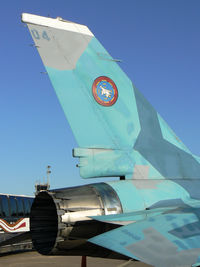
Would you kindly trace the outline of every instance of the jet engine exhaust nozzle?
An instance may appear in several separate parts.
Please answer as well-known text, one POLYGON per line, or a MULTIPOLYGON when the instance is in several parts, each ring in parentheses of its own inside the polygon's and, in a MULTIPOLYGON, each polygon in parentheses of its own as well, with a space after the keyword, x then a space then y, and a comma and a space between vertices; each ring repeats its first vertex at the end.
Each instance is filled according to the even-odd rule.
MULTIPOLYGON (((116 226, 109 225, 105 223, 99 222, 90 217, 113 214, 117 214, 122 212, 121 204, 115 191, 106 183, 95 184, 61 189, 49 191, 42 191, 37 195, 31 208, 30 221, 30 228, 33 245, 38 252, 45 255, 53 254, 60 255, 82 255, 85 248, 87 251, 87 239, 111 229, 116 226)), ((91 246, 89 250, 92 254, 91 246)))

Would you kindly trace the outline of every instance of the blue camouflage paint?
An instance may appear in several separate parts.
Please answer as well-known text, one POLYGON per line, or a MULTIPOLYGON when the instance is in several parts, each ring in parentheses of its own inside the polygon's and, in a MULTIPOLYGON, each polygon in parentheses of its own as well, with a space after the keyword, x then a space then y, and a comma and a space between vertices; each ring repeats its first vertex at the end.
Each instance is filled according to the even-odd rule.
POLYGON ((67 42, 75 37, 69 50, 79 56, 74 62, 71 55, 65 55, 65 44, 61 44, 60 50, 58 45, 63 36, 63 32, 55 28, 50 31, 48 27, 45 27, 45 36, 41 35, 44 31, 44 27, 36 26, 32 30, 32 35, 38 43, 39 51, 45 51, 46 42, 55 48, 59 56, 59 61, 56 56, 47 61, 46 55, 51 58, 51 53, 44 55, 43 62, 57 67, 46 67, 47 71, 79 147, 74 149, 73 156, 79 158, 80 175, 84 178, 124 176, 126 180, 106 182, 113 188, 120 200, 123 213, 115 215, 93 217, 97 220, 110 223, 120 222, 129 224, 95 237, 88 241, 108 248, 132 258, 138 259, 158 267, 191 266, 196 266, 195 262, 200 262, 200 220, 199 203, 200 195, 199 191, 200 185, 200 157, 192 154, 189 150, 180 140, 157 112, 133 84, 95 37, 77 33, 70 33, 67 42), (105 76, 111 79, 116 86, 118 94, 117 101, 109 106, 101 106, 108 102, 109 92, 104 94, 101 87, 110 91, 112 99, 115 94, 111 85, 100 83, 95 90, 101 104, 94 97, 92 89, 95 80, 101 76, 105 76), (81 53, 78 46, 84 47, 81 53), (76 40, 83 42, 82 46, 76 40), (62 67, 59 62, 62 57, 62 67), (78 51, 73 52, 75 46, 78 51))
POLYGON ((108 248, 112 247, 112 250, 123 254, 129 257, 137 259, 157 267, 164 267, 183 266, 183 261, 186 266, 191 266, 191 264, 196 262, 200 251, 199 245, 200 239, 200 232, 193 228, 188 229, 191 237, 182 239, 179 231, 179 236, 173 234, 174 228, 180 227, 185 227, 186 221, 188 225, 196 222, 198 218, 193 210, 182 210, 175 212, 169 221, 168 216, 170 215, 164 214, 153 217, 149 216, 146 220, 134 223, 130 223, 129 225, 121 227, 109 232, 100 235, 88 240, 91 242, 102 246, 108 248))
POLYGON ((181 149, 188 153, 192 153, 189 150, 176 135, 173 131, 167 124, 159 114, 157 114, 161 130, 163 138, 170 143, 171 143, 181 149))
POLYGON ((191 178, 198 179, 200 171, 200 166, 199 162, 182 143, 160 116, 139 91, 133 86, 131 82, 125 74, 119 67, 116 62, 99 58, 98 54, 100 53, 111 57, 94 36, 87 48, 81 56, 78 61, 75 69, 71 70, 62 71, 47 67, 47 70, 64 111, 79 146, 86 149, 97 148, 106 149, 98 153, 84 153, 84 157, 79 153, 80 149, 76 149, 74 155, 80 158, 80 173, 83 178, 99 177, 106 176, 125 176, 130 179, 134 172, 134 166, 140 164, 149 166, 149 179, 160 179, 164 178, 173 179, 191 178), (92 85, 95 79, 103 75, 109 77, 114 81, 118 89, 119 94, 118 99, 114 105, 109 107, 102 106, 97 103, 92 94, 92 85), (76 111, 82 106, 81 113, 76 111), (107 150, 112 148, 112 152, 107 150), (95 134, 92 132, 95 128, 95 134), (100 167, 99 162, 103 165, 100 167))
POLYGON ((127 77, 115 62, 99 59, 97 52, 101 52, 107 54, 107 52, 95 38, 93 38, 88 47, 77 62, 77 66, 74 70, 62 71, 47 67, 47 70, 58 97, 77 141, 80 147, 96 148, 117 149, 123 148, 126 149, 131 148, 136 139, 140 129, 139 121, 137 115, 134 123, 132 119, 137 113, 137 110, 131 81, 127 77), (103 107, 96 102, 92 94, 92 85, 95 79, 103 75, 109 77, 114 81, 119 91, 123 89, 123 94, 120 92, 120 97, 114 105, 110 107, 103 107), (80 106, 84 107, 81 111, 81 113, 77 112, 80 106), (95 134, 92 132, 95 126, 95 134), (84 132, 78 130, 82 128, 84 132))
POLYGON ((180 200, 184 203, 190 203, 190 196, 186 190, 182 187, 173 181, 165 180, 156 181, 156 183, 151 180, 147 181, 137 180, 139 181, 129 180, 123 181, 117 181, 107 182, 117 193, 121 202, 122 208, 124 212, 131 212, 145 209, 150 208, 161 200, 164 201, 168 201, 169 204, 172 199, 180 200))

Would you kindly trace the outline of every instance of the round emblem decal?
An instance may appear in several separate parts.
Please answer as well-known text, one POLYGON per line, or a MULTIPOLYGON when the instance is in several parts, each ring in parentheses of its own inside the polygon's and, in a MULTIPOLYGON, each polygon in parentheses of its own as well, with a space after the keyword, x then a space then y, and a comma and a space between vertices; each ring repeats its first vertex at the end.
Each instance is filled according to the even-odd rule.
POLYGON ((105 76, 101 76, 97 78, 96 78, 92 86, 92 92, 95 99, 100 105, 107 106, 111 106, 117 101, 118 95, 118 91, 116 86, 113 80, 105 76))

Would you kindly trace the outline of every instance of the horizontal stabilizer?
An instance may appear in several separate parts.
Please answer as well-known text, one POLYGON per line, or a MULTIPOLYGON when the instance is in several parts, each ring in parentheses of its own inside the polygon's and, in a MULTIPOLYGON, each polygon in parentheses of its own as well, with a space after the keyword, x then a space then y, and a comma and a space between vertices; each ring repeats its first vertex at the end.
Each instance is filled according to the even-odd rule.
POLYGON ((200 243, 200 222, 199 220, 200 212, 199 208, 195 208, 187 207, 189 208, 175 209, 164 212, 157 216, 150 216, 146 219, 142 221, 133 223, 123 226, 90 239, 88 241, 119 253, 157 267, 175 267, 191 266, 199 261, 200 251, 199 245, 200 243))
POLYGON ((170 210, 174 210, 174 207, 170 207, 166 208, 159 208, 150 210, 146 210, 130 212, 125 213, 108 215, 96 216, 90 217, 93 218, 95 220, 103 222, 112 224, 125 225, 131 224, 131 223, 145 220, 150 218, 170 211, 170 210))

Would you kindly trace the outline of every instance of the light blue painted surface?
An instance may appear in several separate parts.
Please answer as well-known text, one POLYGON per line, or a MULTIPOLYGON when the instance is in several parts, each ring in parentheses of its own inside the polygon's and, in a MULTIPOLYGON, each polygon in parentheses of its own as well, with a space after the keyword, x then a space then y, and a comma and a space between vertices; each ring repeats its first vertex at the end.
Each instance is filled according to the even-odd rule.
POLYGON ((47 67, 47 70, 58 97, 77 141, 80 147, 111 148, 118 149, 123 147, 124 149, 132 147, 140 130, 139 120, 137 115, 137 111, 132 83, 114 61, 103 60, 99 58, 97 53, 108 54, 98 41, 94 37, 78 61, 75 70, 61 71, 47 67), (94 99, 92 93, 92 85, 95 79, 100 76, 107 76, 114 80, 119 92, 119 96, 117 101, 112 107, 105 107, 98 104, 94 99), (136 119, 133 121, 133 116, 136 119))
MULTIPOLYGON (((164 201, 174 199, 180 199, 184 201, 188 199, 190 197, 187 191, 182 187, 178 184, 172 181, 166 180, 162 180, 164 181, 161 181, 153 188, 140 189, 140 191, 142 195, 145 202, 146 207, 150 207, 161 200, 164 201)), ((144 183, 145 183, 144 181, 143 185, 144 187, 144 183)))
POLYGON ((76 149, 74 155, 80 158, 80 175, 84 178, 118 176, 125 176, 130 179, 133 175, 135 165, 149 165, 149 179, 160 179, 164 178, 173 179, 199 179, 200 169, 200 163, 178 139, 169 127, 139 91, 134 87, 129 79, 114 61, 105 59, 111 57, 94 36, 77 62, 75 69, 62 71, 47 67, 48 73, 64 111, 78 144, 82 148, 93 148, 112 149, 112 151, 106 151, 99 153, 85 153, 84 157, 80 154, 80 150, 76 149), (109 107, 102 106, 96 102, 92 94, 92 85, 95 79, 100 76, 106 76, 112 79, 115 83, 118 89, 118 99, 114 105, 109 107), (99 57, 100 52, 105 58, 99 57))
POLYGON ((149 210, 136 211, 118 214, 107 215, 97 216, 90 217, 93 218, 95 220, 103 222, 118 223, 123 225, 123 222, 125 226, 125 224, 129 224, 129 223, 142 221, 146 219, 151 218, 155 216, 161 215, 162 213, 167 212, 175 208, 173 207, 169 207, 171 208, 161 208, 149 210))
POLYGON ((120 225, 120 222, 127 222, 138 221, 146 219, 146 215, 143 211, 141 212, 131 212, 119 214, 111 215, 95 216, 91 217, 95 220, 103 222, 111 222, 109 223, 115 222, 119 222, 120 225))
MULTIPOLYGON (((182 187, 178 184, 172 181, 166 180, 151 180, 147 181, 143 180, 124 180, 118 181, 107 182, 117 193, 119 198, 121 202, 122 208, 124 213, 131 212, 141 210, 148 208, 150 208, 161 201, 163 202, 168 200, 168 205, 170 204, 170 200, 180 200, 184 203, 188 204, 191 199, 189 193, 182 187)), ((188 185, 183 185, 186 187, 188 185)), ((200 187, 200 182, 199 185, 200 187)))
POLYGON ((192 156, 200 163, 200 157, 195 155, 192 156))
POLYGON ((158 114, 156 115, 158 115, 158 119, 160 124, 160 127, 162 132, 163 138, 167 140, 167 141, 180 148, 181 149, 182 149, 188 153, 192 153, 189 150, 176 135, 173 131, 167 124, 162 117, 158 114))
POLYGON ((123 212, 129 212, 133 211, 144 210, 145 208, 144 200, 143 200, 142 196, 138 190, 133 186, 132 180, 124 180, 126 181, 107 182, 117 193, 122 205, 123 212))
MULTIPOLYGON (((145 166, 149 166, 148 173, 148 177, 146 178, 153 179, 163 179, 163 176, 144 158, 136 151, 132 149, 127 150, 127 149, 113 149, 81 148, 75 148, 73 152, 73 156, 79 158, 79 164, 81 177, 86 178, 112 176, 125 176, 130 179, 133 178, 134 171, 135 165, 145 166)), ((139 173, 137 178, 140 179, 143 175, 139 173)))
MULTIPOLYGON (((125 226, 93 238, 89 241, 151 264, 157 267, 174 267, 187 262, 193 264, 200 254, 199 244, 200 240, 199 214, 200 158, 192 155, 156 111, 132 83, 94 36, 76 63, 76 67, 72 70, 60 70, 50 67, 46 68, 79 147, 74 149, 74 156, 80 158, 80 173, 83 178, 121 176, 125 176, 127 180, 112 182, 107 182, 116 192, 120 200, 124 214, 112 217, 111 220, 120 219, 134 219, 139 222, 125 226), (107 107, 99 105, 95 100, 92 94, 92 86, 95 79, 100 76, 106 76, 112 79, 118 88, 118 99, 113 106, 107 107), (156 209, 167 207, 163 212, 156 209), (169 211, 169 207, 175 207, 173 211, 169 211), (150 213, 145 209, 151 209, 150 213), (158 250, 163 246, 164 250, 158 250)), ((54 35, 49 42, 59 41, 54 30, 54 35)), ((72 56, 63 54, 63 56, 67 61, 72 56)), ((98 220, 105 220, 104 216, 98 220)), ((56 43, 57 51, 60 48, 56 43)), ((58 52, 63 53, 62 49, 58 52)), ((70 42, 70 38, 66 41, 70 42)))
POLYGON ((113 250, 132 258, 138 259, 151 265, 160 267, 185 266, 190 266, 197 261, 198 256, 200 252, 199 244, 200 240, 200 229, 197 225, 197 221, 199 223, 198 215, 195 210, 182 210, 175 212, 164 213, 156 217, 150 217, 146 220, 136 223, 132 223, 126 226, 121 227, 114 230, 95 237, 89 240, 90 242, 108 248, 112 247, 113 250))

